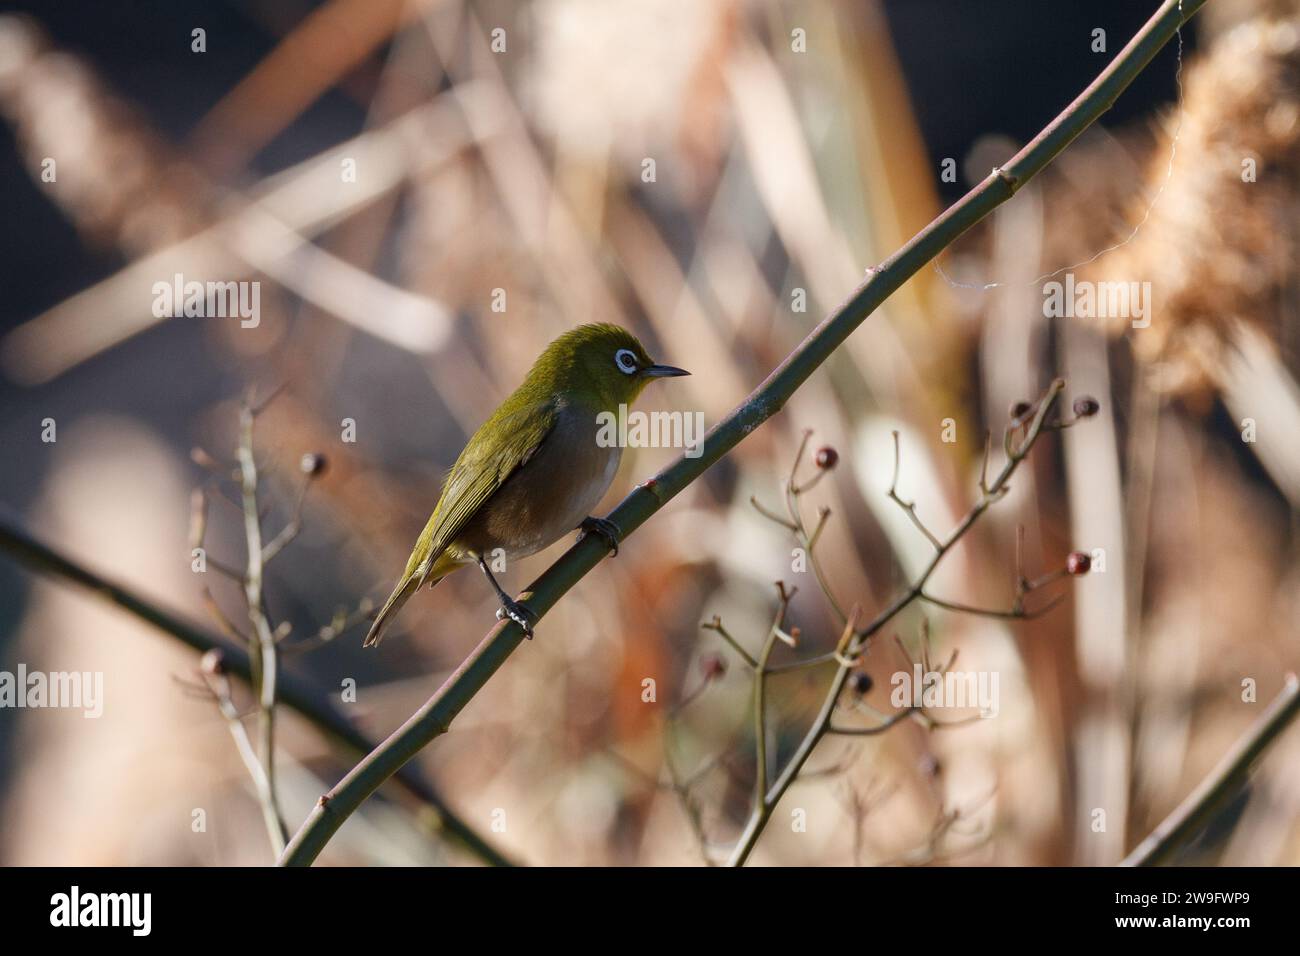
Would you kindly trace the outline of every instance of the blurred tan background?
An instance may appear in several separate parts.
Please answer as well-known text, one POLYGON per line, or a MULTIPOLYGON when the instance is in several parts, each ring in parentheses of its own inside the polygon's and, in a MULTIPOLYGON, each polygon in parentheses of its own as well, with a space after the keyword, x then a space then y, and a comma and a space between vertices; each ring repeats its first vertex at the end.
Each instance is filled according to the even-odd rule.
MULTIPOLYGON (((284 668, 312 678, 374 737, 386 736, 432 692, 492 624, 495 600, 473 572, 417 596, 379 652, 360 650, 361 629, 313 640, 335 613, 385 595, 462 444, 556 334, 586 320, 618 321, 692 376, 646 394, 640 408, 699 410, 714 425, 881 260, 1066 106, 1156 6, 1127 2, 1058 14, 1009 2, 973 23, 961 3, 368 0, 283 4, 245 1, 195 16, 159 13, 159 30, 32 12, 0 18, 0 108, 13 217, 4 226, 3 503, 34 535, 162 603, 211 622, 203 588, 235 619, 243 600, 235 583, 190 571, 191 490, 207 481, 190 449, 233 459, 241 392, 284 388, 257 421, 268 529, 291 520, 304 452, 329 461, 306 498, 302 533, 268 571, 267 606, 293 629, 281 642, 284 668), (151 286, 173 277, 260 281, 260 320, 153 317, 151 286), (1107 53, 1090 51, 1093 27, 1107 29, 1107 53)), ((774 419, 659 514, 567 596, 420 763, 461 817, 514 859, 534 864, 692 865, 722 858, 744 821, 754 773, 748 676, 704 622, 717 615, 753 651, 770 622, 777 578, 801 587, 790 609, 804 645, 775 663, 831 648, 839 625, 811 576, 792 572, 789 536, 749 504, 776 504, 804 429, 841 463, 807 498, 832 512, 817 551, 839 603, 878 610, 928 559, 928 543, 885 496, 901 432, 900 489, 941 533, 972 504, 985 437, 1058 375, 1102 407, 1085 425, 1045 437, 1007 495, 944 563, 933 590, 956 602, 994 608, 1011 600, 1017 525, 1034 574, 1083 549, 1095 562, 1050 615, 1016 623, 925 608, 937 657, 959 648, 961 668, 1000 674, 999 716, 933 732, 907 721, 879 738, 826 740, 758 843, 757 864, 1114 864, 1209 772, 1297 668, 1300 470, 1296 260, 1300 249, 1300 3, 1214 0, 1111 117, 878 311, 774 419), (1068 268, 1080 281, 1151 281, 1156 304, 1150 326, 1043 317, 1043 278, 1068 268)), ((186 693, 198 656, 128 617, 0 561, 0 667, 104 672, 105 714, 0 710, 0 860, 7 864, 263 864, 271 859, 254 792, 215 704, 186 693)), ((1300 864, 1300 734, 1281 737, 1247 788, 1178 859, 1202 864, 1300 864)), ((366 864, 469 862, 423 831, 401 802, 374 799, 345 828, 321 861, 366 864)), ((279 788, 291 832, 350 763, 282 707, 279 788)), ((825 669, 772 678, 772 752, 787 758, 820 698, 825 669)), ((204 542, 214 560, 242 568, 241 516, 214 502, 204 542)), ((889 713, 889 678, 904 659, 883 639, 865 661, 871 706, 889 713)), ((674 456, 667 448, 630 452, 601 513, 674 456)), ((521 590, 568 542, 509 569, 506 587, 521 590)), ((923 609, 912 609, 891 630, 915 650, 923 609)))

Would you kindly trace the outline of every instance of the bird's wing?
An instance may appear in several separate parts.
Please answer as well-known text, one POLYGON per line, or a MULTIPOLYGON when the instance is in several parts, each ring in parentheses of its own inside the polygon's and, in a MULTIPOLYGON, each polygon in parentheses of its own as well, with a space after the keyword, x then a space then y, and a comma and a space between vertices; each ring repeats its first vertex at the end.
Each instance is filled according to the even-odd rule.
POLYGON ((466 446, 451 470, 438 504, 416 543, 402 576, 375 618, 364 642, 365 647, 379 643, 390 621, 430 575, 439 558, 465 525, 512 473, 531 458, 554 427, 558 416, 555 401, 528 404, 521 408, 502 407, 488 419, 466 446))
POLYGON ((554 428, 558 416, 555 402, 547 401, 516 409, 501 409, 488 419, 466 446, 452 468, 437 506, 418 541, 407 569, 407 574, 425 573, 483 505, 504 483, 511 474, 531 458, 554 428))

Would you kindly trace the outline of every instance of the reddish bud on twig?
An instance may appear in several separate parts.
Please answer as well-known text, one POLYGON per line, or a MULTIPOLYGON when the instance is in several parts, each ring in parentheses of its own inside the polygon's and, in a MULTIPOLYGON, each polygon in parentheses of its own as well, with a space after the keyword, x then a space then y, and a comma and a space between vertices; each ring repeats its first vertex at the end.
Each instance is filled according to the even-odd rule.
POLYGON ((1012 420, 1018 420, 1024 417, 1031 411, 1033 406, 1029 402, 1023 401, 1017 401, 1011 406, 1009 413, 1012 420))
POLYGON ((1074 401, 1073 406, 1073 411, 1076 417, 1081 418, 1086 418, 1095 415, 1100 409, 1100 404, 1096 399, 1090 396, 1081 396, 1074 401))
POLYGON ((859 672, 852 675, 851 682, 852 690, 856 695, 863 696, 870 692, 875 683, 870 675, 864 672, 859 672))
POLYGON ((700 668, 706 681, 711 681, 722 678, 727 670, 726 660, 718 653, 706 653, 700 659, 700 668))
POLYGON ((326 457, 319 453, 305 453, 300 460, 300 469, 303 474, 312 477, 318 477, 326 471, 328 463, 326 457))
POLYGON ((1068 574, 1076 576, 1087 574, 1091 566, 1091 558, 1087 553, 1079 551, 1074 551, 1068 555, 1066 563, 1066 569, 1068 574))
POLYGON ((836 467, 839 459, 839 455, 835 448, 828 446, 823 446, 815 453, 815 464, 820 469, 828 471, 836 467))

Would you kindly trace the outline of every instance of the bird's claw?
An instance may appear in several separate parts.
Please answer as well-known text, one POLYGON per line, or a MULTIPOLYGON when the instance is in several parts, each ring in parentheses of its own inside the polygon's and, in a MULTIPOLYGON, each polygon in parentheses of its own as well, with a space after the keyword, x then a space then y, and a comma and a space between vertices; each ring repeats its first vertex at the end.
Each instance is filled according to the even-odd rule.
POLYGON ((536 615, 522 603, 512 600, 506 600, 496 613, 496 619, 501 620, 507 618, 520 626, 527 639, 532 639, 534 635, 533 629, 538 619, 536 615))
POLYGON ((610 520, 593 516, 589 516, 580 523, 580 541, 588 534, 595 534, 605 539, 609 545, 613 556, 617 556, 622 535, 621 530, 610 520))

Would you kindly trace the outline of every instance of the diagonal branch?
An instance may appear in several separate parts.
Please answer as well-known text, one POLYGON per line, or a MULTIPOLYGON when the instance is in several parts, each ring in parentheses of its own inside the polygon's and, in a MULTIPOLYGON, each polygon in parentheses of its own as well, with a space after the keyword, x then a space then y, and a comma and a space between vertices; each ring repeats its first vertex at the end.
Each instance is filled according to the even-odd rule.
MULTIPOLYGON (((777 411, 875 309, 960 236, 1011 197, 1099 118, 1205 0, 1167 0, 1084 92, 1003 167, 994 169, 985 179, 877 267, 836 311, 822 321, 749 397, 710 430, 694 458, 682 456, 635 490, 608 516, 628 536, 777 411)), ((522 642, 523 631, 509 620, 498 622, 436 693, 382 744, 359 763, 320 801, 291 841, 281 862, 286 865, 310 865, 342 824, 380 784, 443 732, 522 642)), ((528 606, 539 618, 607 555, 607 548, 593 536, 574 545, 543 574, 526 595, 528 606)))
POLYGON ((1282 690, 1243 738, 1236 743, 1206 779, 1121 862, 1120 866, 1153 866, 1161 864, 1200 832, 1217 811, 1238 792, 1253 765, 1300 713, 1300 681, 1295 674, 1288 674, 1282 690))

